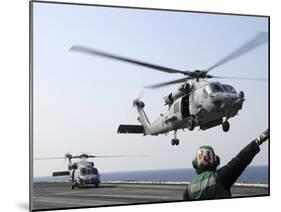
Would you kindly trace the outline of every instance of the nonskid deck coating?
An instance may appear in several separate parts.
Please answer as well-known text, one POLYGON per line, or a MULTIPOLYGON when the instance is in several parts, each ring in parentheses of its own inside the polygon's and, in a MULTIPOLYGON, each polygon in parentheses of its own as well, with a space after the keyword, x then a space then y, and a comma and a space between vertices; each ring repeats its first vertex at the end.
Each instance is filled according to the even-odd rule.
MULTIPOLYGON (((182 201, 183 193, 186 187, 186 183, 162 183, 156 182, 152 183, 138 182, 107 182, 101 183, 99 187, 84 188, 72 190, 69 182, 37 182, 33 184, 33 210, 64 208, 73 208, 77 207, 94 206, 123 205, 142 203, 168 202, 177 201, 182 201)), ((241 184, 232 188, 232 197, 245 196, 251 196, 268 195, 269 191, 268 186, 250 185, 245 185, 241 184)))

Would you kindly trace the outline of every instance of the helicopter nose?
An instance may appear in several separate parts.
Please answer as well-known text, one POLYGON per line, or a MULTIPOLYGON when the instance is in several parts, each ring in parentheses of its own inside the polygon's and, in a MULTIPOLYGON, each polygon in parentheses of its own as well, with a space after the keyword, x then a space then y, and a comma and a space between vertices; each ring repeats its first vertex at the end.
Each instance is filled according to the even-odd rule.
POLYGON ((241 92, 237 95, 228 97, 228 99, 224 105, 221 106, 225 108, 223 109, 232 108, 233 108, 233 107, 237 109, 238 108, 240 109, 241 108, 243 103, 245 99, 244 98, 244 94, 245 93, 241 92))
POLYGON ((242 107, 242 104, 245 100, 244 96, 244 92, 242 91, 241 91, 236 99, 235 98, 234 104, 237 105, 241 105, 242 107))
POLYGON ((222 98, 221 99, 214 102, 214 104, 218 107, 222 109, 227 109, 231 107, 235 104, 235 102, 237 99, 237 97, 231 96, 222 96, 222 98))
POLYGON ((239 92, 239 97, 242 99, 244 99, 244 92, 242 91, 239 92))

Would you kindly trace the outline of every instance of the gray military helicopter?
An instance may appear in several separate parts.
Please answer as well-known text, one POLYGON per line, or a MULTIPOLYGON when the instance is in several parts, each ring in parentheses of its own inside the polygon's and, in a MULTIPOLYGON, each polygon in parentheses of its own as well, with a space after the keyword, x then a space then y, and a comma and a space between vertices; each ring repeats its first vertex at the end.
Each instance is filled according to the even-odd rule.
POLYGON ((210 75, 210 71, 253 50, 258 47, 267 42, 269 35, 265 32, 258 32, 255 36, 225 57, 207 69, 190 71, 171 68, 157 65, 129 58, 112 54, 81 46, 73 45, 70 50, 111 59, 128 63, 168 73, 173 74, 183 74, 185 77, 176 80, 160 83, 144 87, 154 89, 178 83, 182 83, 177 90, 164 97, 164 102, 168 107, 168 111, 160 115, 154 122, 150 123, 143 108, 146 105, 137 97, 133 102, 133 106, 136 108, 139 115, 138 120, 142 125, 120 125, 117 131, 119 133, 137 133, 145 135, 151 135, 166 134, 171 131, 174 131, 174 137, 171 141, 171 145, 179 145, 179 140, 177 137, 177 130, 186 128, 192 130, 197 126, 202 130, 206 130, 216 126, 221 125, 224 132, 228 132, 230 128, 229 119, 237 115, 242 108, 245 97, 243 91, 237 92, 233 86, 219 82, 212 82, 207 80, 212 78, 227 79, 252 80, 264 81, 267 79, 258 78, 225 77, 210 75))
POLYGON ((39 158, 35 158, 35 160, 40 160, 67 159, 68 162, 67 167, 68 171, 62 171, 54 172, 53 171, 52 176, 69 176, 71 181, 72 189, 85 187, 94 186, 98 187, 101 181, 100 180, 100 175, 97 168, 95 167, 93 162, 92 161, 88 161, 89 158, 99 158, 120 157, 128 157, 143 156, 147 156, 145 155, 126 155, 104 156, 98 156, 82 153, 84 154, 76 155, 74 156, 69 153, 68 153, 63 157, 53 157, 39 158), (73 159, 78 159, 78 161, 76 162, 72 162, 73 159))

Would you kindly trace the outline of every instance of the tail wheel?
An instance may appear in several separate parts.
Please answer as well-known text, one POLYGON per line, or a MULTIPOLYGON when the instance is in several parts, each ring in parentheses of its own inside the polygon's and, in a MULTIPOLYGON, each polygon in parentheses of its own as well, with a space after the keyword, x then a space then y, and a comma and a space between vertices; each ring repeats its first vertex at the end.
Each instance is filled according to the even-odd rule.
POLYGON ((230 128, 230 125, 228 121, 225 121, 222 125, 223 130, 224 132, 228 132, 230 128))
POLYGON ((194 116, 190 116, 187 120, 187 127, 191 132, 195 127, 195 125, 194 116))

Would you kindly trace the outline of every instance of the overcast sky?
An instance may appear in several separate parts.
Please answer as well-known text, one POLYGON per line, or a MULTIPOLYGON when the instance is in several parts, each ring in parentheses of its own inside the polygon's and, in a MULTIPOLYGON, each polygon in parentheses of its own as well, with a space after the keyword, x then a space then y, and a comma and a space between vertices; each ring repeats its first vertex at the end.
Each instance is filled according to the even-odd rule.
MULTIPOLYGON (((144 86, 181 77, 181 75, 169 74, 111 60, 68 51, 73 44, 82 45, 177 69, 190 70, 207 68, 255 35, 256 31, 268 31, 267 18, 257 17, 235 16, 149 10, 66 5, 42 3, 34 3, 34 26, 33 30, 34 42, 34 62, 34 157, 57 157, 69 152, 73 154, 87 153, 98 155, 148 154, 150 157, 118 158, 98 159, 94 161, 100 172, 180 168, 190 168, 192 159, 200 145, 211 145, 221 159, 221 164, 225 164, 247 144, 268 127, 268 82, 253 81, 223 80, 223 82, 233 85, 237 91, 244 91, 246 100, 238 116, 230 119, 230 131, 225 134, 220 126, 204 131, 179 131, 180 146, 172 146, 170 140, 174 134, 154 136, 116 134, 119 124, 137 124, 137 112, 131 109, 133 100, 144 86)), ((264 45, 246 55, 230 62, 212 71, 213 75, 244 77, 267 78, 268 70, 268 46, 264 45)), ((179 86, 173 85, 161 89, 144 91, 143 101, 146 105, 145 110, 151 122, 167 109, 162 98, 179 86)), ((50 176, 53 171, 61 171, 67 168, 64 160, 34 161, 34 176, 50 176)), ((251 165, 266 165, 268 161, 268 147, 265 143, 251 165)))

